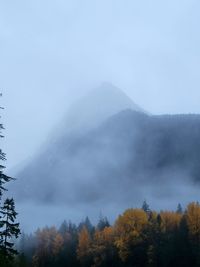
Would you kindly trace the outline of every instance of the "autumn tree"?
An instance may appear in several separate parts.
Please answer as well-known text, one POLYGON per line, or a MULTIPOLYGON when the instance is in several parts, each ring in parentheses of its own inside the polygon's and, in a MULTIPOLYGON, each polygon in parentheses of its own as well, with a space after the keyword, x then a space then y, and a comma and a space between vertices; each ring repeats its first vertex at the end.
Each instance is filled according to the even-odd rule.
POLYGON ((49 266, 54 260, 52 259, 55 259, 55 255, 59 252, 61 248, 62 240, 59 235, 59 237, 58 238, 58 233, 55 227, 47 227, 41 230, 39 228, 36 233, 36 240, 37 240, 35 253, 33 257, 34 266, 40 267, 44 267, 49 266))
POLYGON ((53 240, 52 245, 52 252, 55 258, 56 257, 57 257, 62 250, 64 242, 63 237, 58 233, 57 233, 53 240))
MULTIPOLYGON (((55 227, 40 229, 31 238, 37 241, 34 250, 32 264, 20 254, 17 267, 58 267, 81 267, 146 267, 175 267, 179 266, 184 267, 195 267, 200 266, 199 262, 200 232, 200 205, 197 203, 190 203, 184 213, 180 213, 172 211, 162 211, 159 213, 154 211, 146 212, 142 209, 128 209, 123 214, 118 217, 113 226, 104 227, 100 230, 97 226, 93 234, 88 230, 95 227, 82 224, 80 229, 71 223, 63 222, 58 231, 55 227)), ((34 243, 26 237, 23 241, 23 249, 27 250, 27 243, 34 243)))
POLYGON ((111 266, 116 266, 116 262, 117 254, 116 248, 114 244, 114 231, 112 227, 106 227, 101 230, 96 229, 94 236, 94 240, 93 240, 91 248, 93 260, 93 266, 96 267, 101 267, 108 266, 113 267, 111 266))
POLYGON ((200 204, 198 203, 192 202, 187 206, 186 215, 186 222, 187 222, 189 238, 191 246, 192 249, 191 249, 196 266, 200 266, 200 204))
POLYGON ((91 244, 92 242, 90 234, 85 225, 81 230, 78 237, 78 241, 77 256, 82 266, 88 266, 91 261, 91 244))
POLYGON ((122 259, 122 261, 132 265, 140 263, 140 266, 144 266, 147 260, 145 256, 146 245, 145 242, 145 231, 148 224, 148 217, 146 213, 141 209, 127 209, 123 214, 119 216, 115 224, 115 231, 116 237, 115 244, 118 249, 120 258, 122 259))

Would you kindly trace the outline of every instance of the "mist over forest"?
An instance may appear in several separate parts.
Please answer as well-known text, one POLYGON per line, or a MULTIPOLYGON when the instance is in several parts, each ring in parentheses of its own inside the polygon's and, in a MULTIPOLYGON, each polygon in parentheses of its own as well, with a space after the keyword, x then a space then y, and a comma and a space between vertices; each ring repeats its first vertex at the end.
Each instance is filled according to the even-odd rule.
POLYGON ((175 209, 180 201, 184 207, 189 201, 197 201, 200 187, 200 168, 199 164, 200 152, 200 115, 194 114, 164 115, 153 115, 138 106, 120 89, 109 83, 104 83, 74 104, 61 122, 49 136, 45 143, 31 161, 19 170, 16 174, 17 180, 11 186, 11 190, 18 204, 22 224, 26 228, 29 224, 29 214, 35 214, 36 219, 29 230, 40 225, 45 225, 46 221, 58 224, 62 215, 66 219, 70 219, 76 222, 88 215, 94 222, 100 213, 105 214, 111 220, 120 212, 127 207, 138 206, 146 199, 154 209, 168 208, 175 209))
MULTIPOLYGON (((9 267, 107 267, 128 267, 133 266, 148 267, 199 266, 199 230, 200 206, 198 201, 200 185, 200 168, 199 164, 200 152, 200 114, 156 115, 152 114, 136 104, 120 89, 109 83, 104 82, 99 87, 92 90, 70 108, 63 119, 47 137, 45 142, 34 156, 17 171, 15 176, 18 180, 11 182, 7 189, 14 197, 18 208, 21 231, 20 238, 10 243, 14 250, 9 251, 4 240, 4 252, 2 260, 0 251, 0 262, 9 267)), ((19 228, 9 231, 18 238, 19 228)), ((19 227, 19 224, 9 223, 13 227, 19 227)), ((3 215, 6 209, 4 205, 3 215)), ((13 212, 14 216, 18 214, 13 212)))
POLYGON ((200 0, 139 1, 129 0, 56 0, 19 0, 15 1, 0 1, 0 267, 187 267, 200 267, 200 83, 199 73, 200 65, 200 0))

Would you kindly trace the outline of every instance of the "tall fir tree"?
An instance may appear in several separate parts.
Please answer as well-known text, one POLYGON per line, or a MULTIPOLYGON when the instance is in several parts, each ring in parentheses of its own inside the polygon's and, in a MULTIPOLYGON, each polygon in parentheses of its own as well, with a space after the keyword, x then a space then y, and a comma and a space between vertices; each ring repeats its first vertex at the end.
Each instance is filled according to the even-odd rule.
POLYGON ((177 207, 176 213, 177 212, 179 214, 183 214, 183 209, 180 203, 179 203, 177 207))
POLYGON ((16 254, 17 254, 17 251, 12 247, 14 247, 14 243, 12 240, 13 237, 17 238, 20 234, 19 223, 15 223, 17 213, 15 210, 15 204, 13 198, 9 199, 7 198, 4 202, 4 204, 0 211, 1 217, 0 225, 1 227, 1 235, 0 248, 3 253, 4 256, 10 259, 11 258, 16 254))
POLYGON ((99 219, 97 226, 97 228, 100 232, 101 231, 105 228, 110 226, 109 222, 107 218, 107 217, 102 216, 102 214, 100 214, 99 219))
MULTIPOLYGON (((5 184, 10 181, 14 179, 4 174, 3 171, 5 168, 6 167, 2 164, 0 164, 0 203, 1 205, 2 196, 4 191, 6 191, 5 184)), ((0 151, 0 158, 1 162, 4 162, 6 160, 6 156, 4 152, 3 152, 1 148, 0 151)), ((1 138, 5 137, 2 135, 2 130, 4 130, 3 124, 0 124, 0 138, 1 138)), ((2 109, 1 106, 0 109, 2 109)), ((1 115, 0 117, 1 119, 1 115)))
POLYGON ((145 199, 142 205, 142 210, 144 210, 148 215, 151 211, 150 208, 147 202, 146 201, 145 199))
MULTIPOLYGON (((4 171, 5 167, 3 164, 0 164, 0 265, 1 267, 5 266, 8 267, 11 262, 12 257, 18 252, 14 249, 14 243, 10 240, 14 237, 18 237, 20 233, 19 227, 19 223, 15 223, 16 218, 17 214, 15 210, 15 204, 13 198, 9 199, 10 198, 6 198, 4 202, 3 199, 3 194, 7 191, 6 187, 6 183, 7 183, 12 180, 14 180, 15 179, 4 174, 3 169, 4 171)), ((6 154, 0 148, 0 161, 3 162, 6 160, 6 154)), ((4 129, 3 124, 0 124, 0 138, 3 138, 2 132, 4 129)), ((0 109, 4 109, 1 106, 0 109)))

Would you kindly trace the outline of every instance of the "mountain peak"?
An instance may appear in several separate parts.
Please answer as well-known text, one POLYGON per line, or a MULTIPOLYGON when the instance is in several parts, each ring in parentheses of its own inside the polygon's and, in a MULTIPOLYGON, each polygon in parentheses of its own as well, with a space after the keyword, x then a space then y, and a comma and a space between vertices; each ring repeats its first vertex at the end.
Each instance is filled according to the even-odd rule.
POLYGON ((145 113, 145 111, 133 102, 122 90, 108 82, 103 82, 100 86, 90 91, 73 105, 72 105, 67 114, 65 120, 65 125, 67 125, 67 128, 74 129, 81 128, 83 129, 97 126, 109 117, 123 110, 127 109, 131 109, 135 111, 145 113))
POLYGON ((106 93, 107 91, 107 93, 111 92, 110 93, 112 92, 113 93, 117 91, 119 92, 120 90, 121 92, 123 91, 116 86, 111 83, 107 82, 102 82, 99 86, 92 90, 93 91, 99 91, 101 90, 106 93))
POLYGON ((104 103, 109 103, 110 105, 117 104, 122 105, 122 110, 125 109, 131 109, 138 112, 147 113, 145 110, 140 107, 135 103, 133 101, 125 92, 116 86, 108 82, 103 82, 101 85, 94 89, 90 91, 87 97, 96 97, 98 100, 98 102, 104 100, 104 103), (123 107, 124 104, 124 109, 123 107))

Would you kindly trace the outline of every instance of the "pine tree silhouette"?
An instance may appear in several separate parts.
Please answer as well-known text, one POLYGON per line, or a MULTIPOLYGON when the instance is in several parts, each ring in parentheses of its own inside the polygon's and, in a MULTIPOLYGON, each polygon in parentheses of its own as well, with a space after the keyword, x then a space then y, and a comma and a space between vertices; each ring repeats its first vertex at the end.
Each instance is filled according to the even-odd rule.
MULTIPOLYGON (((5 168, 6 167, 1 164, 0 165, 0 203, 1 205, 2 194, 3 196, 3 191, 6 191, 7 190, 4 185, 8 182, 12 180, 14 180, 14 178, 12 178, 4 174, 3 171, 5 168)), ((5 161, 6 160, 6 156, 4 152, 3 152, 1 148, 0 151, 0 159, 1 161, 5 161)), ((2 131, 4 128, 2 124, 0 124, 0 138, 1 138, 5 137, 2 135, 2 131)), ((2 109, 1 106, 0 109, 2 109)))
MULTIPOLYGON (((1 163, 0 166, 0 266, 2 267, 6 267, 10 266, 11 261, 13 257, 17 252, 14 248, 14 243, 12 239, 13 237, 17 238, 19 236, 20 232, 19 227, 19 223, 15 223, 17 213, 15 210, 15 204, 13 198, 9 199, 7 197, 3 203, 3 199, 2 201, 3 193, 7 190, 5 186, 5 184, 12 180, 14 180, 15 179, 6 175, 5 175, 3 171, 5 167, 1 163)), ((6 160, 6 156, 4 152, 0 149, 0 160, 1 162, 6 160)), ((2 124, 0 124, 0 138, 3 138, 2 131, 4 128, 2 124)), ((1 106, 0 109, 2 109, 1 106)))
POLYGON ((150 213, 151 211, 149 206, 146 201, 145 199, 142 206, 142 208, 146 213, 150 213))
POLYGON ((11 258, 18 253, 17 252, 14 248, 14 243, 11 239, 14 237, 16 238, 20 235, 19 223, 15 223, 17 213, 15 210, 15 206, 13 198, 9 199, 7 198, 4 203, 3 207, 2 207, 0 212, 1 216, 0 227, 1 225, 1 230, 0 234, 1 238, 0 244, 0 248, 5 256, 9 258, 11 258))

